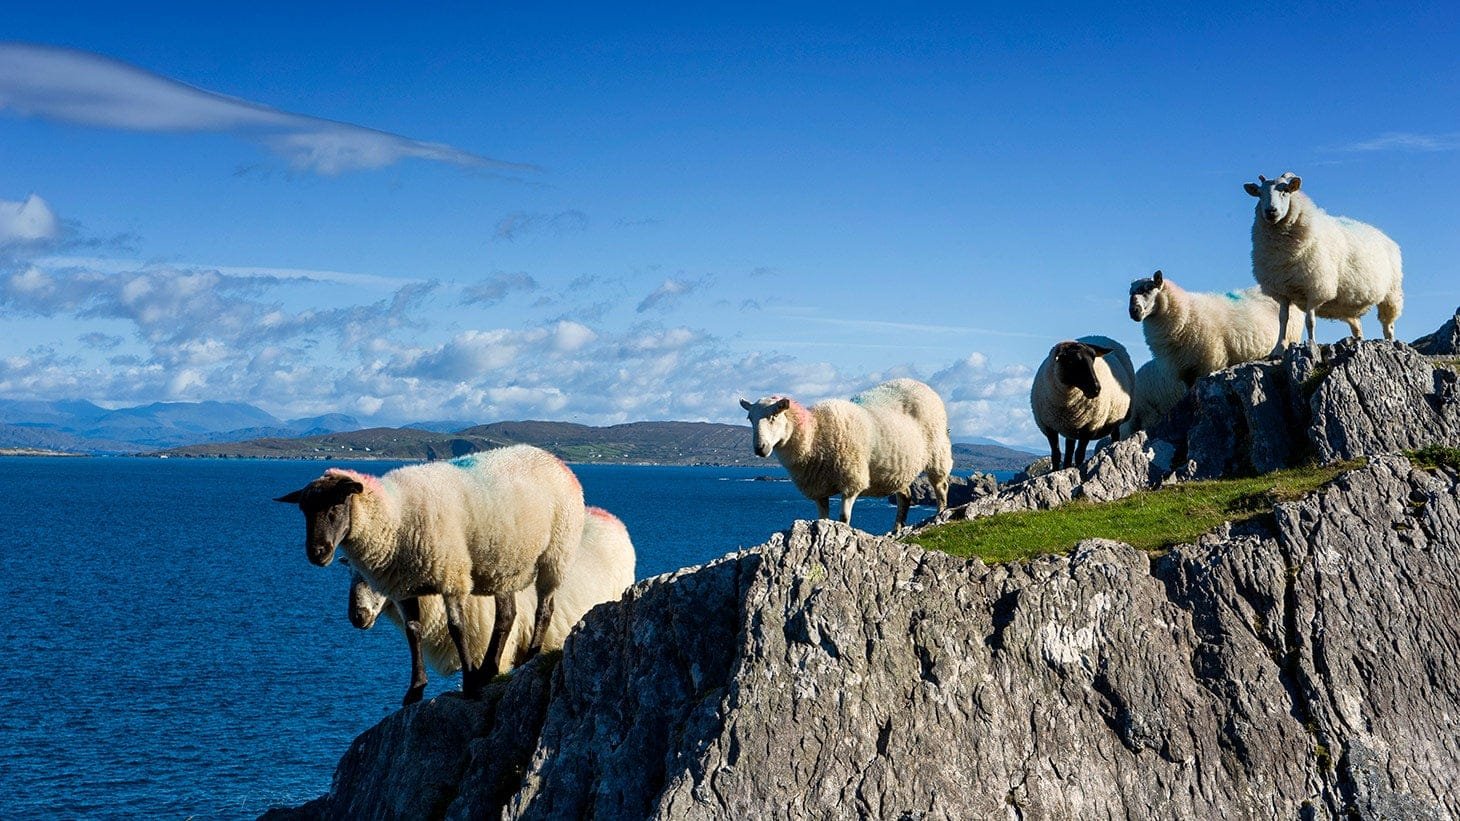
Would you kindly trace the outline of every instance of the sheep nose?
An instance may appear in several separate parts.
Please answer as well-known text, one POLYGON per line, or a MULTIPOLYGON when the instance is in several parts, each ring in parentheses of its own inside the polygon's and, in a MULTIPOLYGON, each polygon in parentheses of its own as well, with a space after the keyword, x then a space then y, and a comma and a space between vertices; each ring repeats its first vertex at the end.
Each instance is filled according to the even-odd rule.
POLYGON ((1278 212, 1276 208, 1269 208, 1264 211, 1266 217, 1271 220, 1276 218, 1278 212))

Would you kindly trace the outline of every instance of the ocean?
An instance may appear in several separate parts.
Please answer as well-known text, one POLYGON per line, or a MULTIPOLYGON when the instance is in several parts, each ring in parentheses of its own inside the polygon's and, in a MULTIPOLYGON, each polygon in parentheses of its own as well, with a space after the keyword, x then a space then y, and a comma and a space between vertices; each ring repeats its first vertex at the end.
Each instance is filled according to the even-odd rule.
MULTIPOLYGON (((327 791, 335 764, 355 737, 397 708, 410 676, 404 638, 384 619, 372 631, 355 630, 346 619, 347 571, 338 564, 318 569, 305 559, 303 519, 297 508, 271 501, 319 476, 325 464, 300 461, 0 457, 0 577, 8 613, 0 623, 0 817, 164 817, 251 818, 274 805, 296 805, 327 791)), ((575 465, 589 503, 609 509, 625 522, 637 547, 639 579, 698 564, 765 539, 817 511, 788 481, 756 481, 757 476, 785 477, 778 463, 752 468, 575 465)), ((877 534, 889 530, 896 510, 882 499, 861 499, 855 507, 855 525, 877 534)), ((330 463, 378 474, 400 463, 330 463)), ((458 680, 433 676, 427 697, 458 687, 458 680)), ((914 508, 913 522, 932 511, 914 508)))

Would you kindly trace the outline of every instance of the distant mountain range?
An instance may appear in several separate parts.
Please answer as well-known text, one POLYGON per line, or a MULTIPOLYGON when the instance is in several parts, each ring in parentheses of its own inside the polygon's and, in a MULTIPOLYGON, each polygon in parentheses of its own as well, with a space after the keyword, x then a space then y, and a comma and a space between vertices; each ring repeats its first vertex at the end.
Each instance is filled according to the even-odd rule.
POLYGON ((109 410, 83 400, 54 401, 0 400, 0 448, 23 448, 97 454, 130 454, 204 442, 233 441, 271 436, 308 436, 361 428, 358 421, 341 413, 284 421, 247 403, 199 402, 160 403, 109 410))
MULTIPOLYGON (((160 403, 111 411, 85 401, 44 402, 0 400, 0 450, 52 451, 97 454, 140 454, 173 457, 231 458, 435 460, 517 443, 539 445, 574 463, 763 465, 779 467, 752 455, 749 426, 694 422, 640 422, 600 427, 563 422, 515 421, 472 426, 469 422, 432 421, 399 428, 362 428, 353 417, 337 414, 284 421, 246 403, 160 403)), ((1033 459, 1031 453, 984 439, 954 444, 955 470, 1020 470, 1033 459)))

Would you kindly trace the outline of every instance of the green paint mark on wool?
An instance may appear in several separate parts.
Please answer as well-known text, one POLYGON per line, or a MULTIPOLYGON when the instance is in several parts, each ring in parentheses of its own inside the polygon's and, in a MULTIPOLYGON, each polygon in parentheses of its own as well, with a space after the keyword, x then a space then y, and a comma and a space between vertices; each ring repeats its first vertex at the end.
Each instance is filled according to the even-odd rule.
POLYGON ((450 464, 463 469, 470 469, 476 466, 479 458, 475 455, 466 455, 450 460, 450 464))

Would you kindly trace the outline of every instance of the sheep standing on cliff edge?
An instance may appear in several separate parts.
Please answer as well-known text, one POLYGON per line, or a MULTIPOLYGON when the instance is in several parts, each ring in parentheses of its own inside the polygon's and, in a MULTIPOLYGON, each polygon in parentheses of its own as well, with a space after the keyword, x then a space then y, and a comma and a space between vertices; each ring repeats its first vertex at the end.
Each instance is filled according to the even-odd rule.
POLYGON ((848 400, 831 399, 807 408, 789 398, 770 396, 753 403, 740 399, 753 428, 753 445, 757 456, 768 457, 773 451, 802 493, 817 503, 819 518, 829 518, 830 496, 842 495, 841 522, 850 523, 854 503, 860 495, 898 495, 898 509, 894 530, 903 527, 911 501, 908 491, 913 480, 926 470, 940 510, 946 507, 948 481, 953 462, 945 405, 928 385, 912 379, 897 379, 881 384, 848 400))
POLYGON ((1118 440, 1121 424, 1129 415, 1135 383, 1135 372, 1128 353, 1121 344, 1104 336, 1088 336, 1056 344, 1038 368, 1031 390, 1031 405, 1036 423, 1049 442, 1054 471, 1083 463, 1088 443, 1107 435, 1118 440), (1067 439, 1062 461, 1058 438, 1061 434, 1067 439))
POLYGON ((329 565, 338 546, 355 569, 403 610, 409 642, 419 642, 419 596, 443 596, 449 632, 460 658, 465 692, 474 694, 488 679, 484 659, 469 652, 463 640, 463 608, 470 594, 494 595, 497 616, 485 662, 499 670, 503 664, 507 635, 515 619, 515 592, 535 583, 538 599, 529 653, 539 650, 553 613, 556 590, 579 545, 586 517, 581 487, 571 470, 552 454, 534 447, 518 445, 440 462, 403 467, 377 477, 336 469, 276 501, 298 505, 306 517, 306 555, 317 566, 329 565))
MULTIPOLYGON (((1164 360, 1174 374, 1188 387, 1201 377, 1240 363, 1264 358, 1273 350, 1278 338, 1278 304, 1256 287, 1224 294, 1185 291, 1158 270, 1150 277, 1135 280, 1130 286, 1129 313, 1132 320, 1141 323, 1144 335, 1154 358, 1164 360)), ((1296 341, 1301 331, 1293 325, 1289 341, 1296 341)))
POLYGON ((1281 355, 1286 345, 1290 306, 1296 305, 1304 313, 1308 344, 1316 351, 1315 316, 1345 320, 1355 338, 1362 338, 1361 316, 1376 304, 1385 339, 1394 340, 1394 323, 1403 308, 1401 251, 1396 243, 1377 228, 1352 219, 1330 216, 1300 190, 1302 179, 1288 171, 1275 181, 1259 175, 1257 184, 1247 182, 1243 188, 1258 200, 1252 231, 1253 275, 1263 291, 1279 303, 1279 340, 1271 355, 1281 355))
MULTIPOLYGON (((541 648, 545 651, 560 649, 573 628, 589 610, 600 603, 617 600, 634 581, 635 551, 626 528, 619 519, 601 508, 588 507, 580 546, 557 592, 557 602, 541 648)), ((418 701, 428 683, 423 660, 445 676, 461 668, 458 654, 448 631, 444 604, 440 596, 424 596, 419 598, 420 614, 419 644, 412 648, 412 683, 404 703, 418 701)), ((405 633, 406 624, 388 598, 353 569, 348 610, 351 623, 359 629, 370 629, 382 611, 405 633)), ((485 656, 495 621, 495 599, 487 596, 469 596, 463 611, 463 639, 471 654, 485 656)), ((515 593, 517 614, 504 656, 516 663, 517 656, 529 645, 533 623, 528 615, 536 610, 536 592, 532 586, 515 593)), ((492 672, 506 673, 509 668, 500 668, 492 672)))

